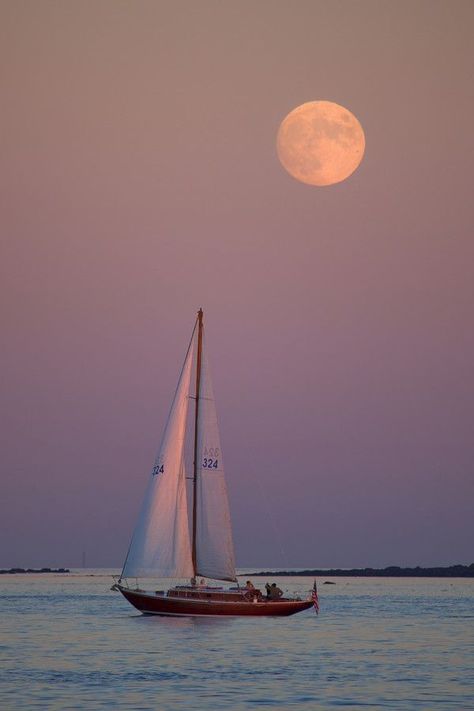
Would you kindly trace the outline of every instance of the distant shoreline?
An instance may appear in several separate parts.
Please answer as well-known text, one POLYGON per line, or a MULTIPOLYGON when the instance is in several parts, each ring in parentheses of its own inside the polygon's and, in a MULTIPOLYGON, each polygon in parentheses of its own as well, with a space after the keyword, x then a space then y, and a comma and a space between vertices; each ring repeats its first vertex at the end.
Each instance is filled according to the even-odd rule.
POLYGON ((11 568, 9 569, 0 569, 0 574, 23 574, 56 573, 54 574, 63 573, 69 573, 71 569, 65 568, 44 568, 38 569, 26 568, 28 569, 20 568, 11 568))
POLYGON ((288 576, 297 577, 404 577, 441 577, 452 578, 456 577, 469 578, 474 578, 474 563, 468 566, 466 565, 456 565, 445 567, 431 567, 423 568, 418 566, 414 568, 404 568, 396 566, 391 566, 379 569, 375 568, 331 569, 312 569, 293 571, 269 571, 255 572, 248 574, 257 577, 284 577, 288 576))
MULTIPOLYGON (((456 565, 441 567, 429 567, 425 568, 418 566, 413 568, 407 567, 391 566, 384 568, 323 569, 255 571, 244 575, 255 577, 382 577, 416 577, 433 578, 437 577, 452 578, 474 578, 474 563, 467 565, 456 565)), ((7 569, 0 569, 0 574, 62 574, 71 572, 69 568, 23 568, 15 567, 7 569)))

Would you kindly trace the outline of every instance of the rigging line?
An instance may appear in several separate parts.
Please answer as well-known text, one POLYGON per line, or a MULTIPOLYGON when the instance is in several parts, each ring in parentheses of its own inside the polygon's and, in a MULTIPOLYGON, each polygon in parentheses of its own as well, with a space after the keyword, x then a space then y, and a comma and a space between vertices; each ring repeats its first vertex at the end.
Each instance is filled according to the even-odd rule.
POLYGON ((271 524, 273 529, 273 536, 282 557, 282 561, 285 568, 289 568, 289 563, 280 533, 276 524, 276 519, 269 504, 268 495, 268 490, 265 494, 263 490, 262 484, 259 477, 256 477, 258 492, 259 490, 260 497, 264 503, 265 512, 268 520, 271 524))
MULTIPOLYGON (((193 343, 194 336, 198 323, 199 317, 197 317, 194 326, 188 346, 182 366, 180 371, 178 380, 173 397, 171 407, 168 413, 164 431, 165 433, 169 423, 180 384, 183 373, 187 360, 191 347, 193 343)), ((122 572, 120 578, 121 579, 123 575, 132 546, 135 531, 133 531, 125 560, 122 568, 122 572)), ((156 462, 156 455, 155 460, 156 462)))

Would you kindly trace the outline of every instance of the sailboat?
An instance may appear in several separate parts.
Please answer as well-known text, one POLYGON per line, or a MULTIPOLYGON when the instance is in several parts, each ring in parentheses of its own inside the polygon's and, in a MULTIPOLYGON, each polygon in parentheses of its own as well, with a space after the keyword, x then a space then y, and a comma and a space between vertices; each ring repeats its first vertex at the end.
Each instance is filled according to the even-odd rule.
POLYGON ((198 313, 158 453, 155 460, 147 490, 120 578, 112 587, 123 595, 127 601, 144 614, 182 616, 288 616, 313 606, 312 599, 282 597, 275 599, 268 598, 255 588, 241 588, 237 582, 230 515, 216 411, 204 336, 203 313, 201 308, 198 313), (166 590, 146 590, 139 587, 138 580, 143 578, 186 580, 186 584, 176 584, 166 590), (192 476, 186 476, 186 448, 192 452, 192 476), (188 479, 190 483, 189 496, 186 488, 188 479), (226 582, 235 585, 225 587, 226 582))

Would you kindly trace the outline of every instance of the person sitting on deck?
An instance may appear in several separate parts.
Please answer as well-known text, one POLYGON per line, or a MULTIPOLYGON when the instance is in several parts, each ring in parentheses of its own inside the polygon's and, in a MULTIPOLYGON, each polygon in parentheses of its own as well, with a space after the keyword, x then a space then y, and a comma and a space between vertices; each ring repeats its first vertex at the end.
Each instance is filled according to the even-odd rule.
POLYGON ((269 589, 269 592, 267 588, 267 597, 268 597, 272 600, 278 600, 283 595, 283 591, 278 587, 277 587, 276 583, 272 583, 272 584, 269 589))
POLYGON ((249 580, 246 581, 246 586, 245 586, 247 590, 255 590, 253 583, 249 580))
POLYGON ((265 585, 267 599, 269 599, 271 595, 271 587, 269 583, 267 582, 265 585))

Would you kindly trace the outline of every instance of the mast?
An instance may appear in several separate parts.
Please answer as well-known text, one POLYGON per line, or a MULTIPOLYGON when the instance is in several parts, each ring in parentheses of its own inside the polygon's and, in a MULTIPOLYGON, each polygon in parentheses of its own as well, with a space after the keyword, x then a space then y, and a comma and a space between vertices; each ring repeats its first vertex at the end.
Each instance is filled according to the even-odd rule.
POLYGON ((197 354, 196 377, 195 415, 194 432, 194 452, 193 475, 193 508, 192 531, 192 561, 194 572, 194 577, 196 576, 197 566, 196 533, 197 533, 197 500, 196 496, 197 484, 198 460, 197 461, 198 451, 198 427, 199 407, 200 389, 201 371, 202 351, 203 309, 199 309, 197 318, 198 322, 198 345, 197 354))

